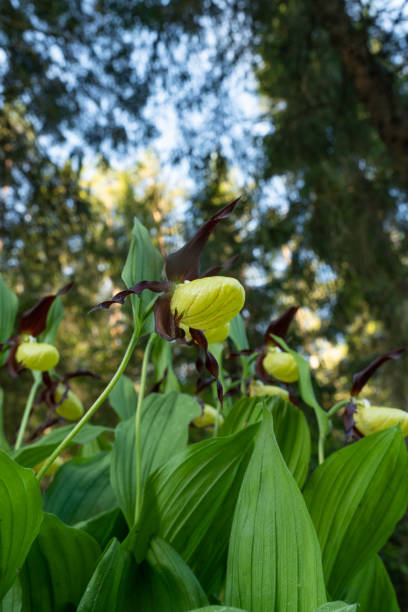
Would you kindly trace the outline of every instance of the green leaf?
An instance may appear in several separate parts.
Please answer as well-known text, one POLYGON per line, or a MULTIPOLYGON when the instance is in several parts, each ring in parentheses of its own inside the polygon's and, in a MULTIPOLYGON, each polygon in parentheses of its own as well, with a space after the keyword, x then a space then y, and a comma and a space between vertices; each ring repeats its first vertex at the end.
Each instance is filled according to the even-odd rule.
POLYGON ((75 609, 95 567, 97 559, 100 553, 100 547, 93 538, 83 531, 67 526, 52 514, 44 514, 44 520, 39 534, 32 546, 23 568, 21 575, 23 590, 24 611, 30 612, 64 612, 68 610, 75 609))
MULTIPOLYGON (((142 471, 142 488, 150 473, 187 445, 188 437, 188 427, 193 418, 199 414, 200 409, 197 402, 194 398, 174 391, 167 394, 151 394, 143 401, 141 419, 142 471)), ((112 485, 129 526, 133 525, 135 514, 136 488, 135 417, 121 423, 117 427, 112 459, 111 476, 112 485)))
POLYGON ((358 612, 382 612, 385 610, 388 612, 398 612, 400 610, 392 583, 382 561, 378 555, 375 555, 355 574, 347 585, 343 592, 342 599, 348 602, 355 602, 359 605, 358 612))
POLYGON ((244 610, 233 607, 221 605, 210 605, 212 606, 208 606, 190 611, 191 612, 247 612, 244 610))
POLYGON ((170 343, 159 336, 157 336, 152 350, 152 361, 154 368, 155 380, 160 381, 164 376, 165 378, 162 389, 166 392, 174 391, 180 391, 180 385, 173 369, 172 360, 172 352, 170 343))
POLYGON ((4 429, 3 407, 3 405, 4 395, 3 390, 0 386, 0 450, 8 451, 9 449, 9 445, 5 436, 4 429))
POLYGON ((336 601, 334 602, 329 602, 321 606, 314 611, 317 612, 357 612, 359 609, 357 604, 348 604, 344 602, 340 601, 336 601))
POLYGON ((220 430, 221 435, 230 434, 239 430, 248 425, 262 420, 265 406, 272 413, 275 433, 279 447, 288 466, 299 486, 302 487, 307 476, 311 452, 311 444, 309 427, 303 412, 290 403, 277 396, 273 397, 241 398, 233 406, 220 430))
POLYGON ((206 591, 210 590, 224 572, 224 562, 232 520, 232 516, 243 475, 252 447, 253 440, 258 430, 258 425, 253 425, 231 436, 208 439, 189 447, 171 459, 151 476, 147 481, 144 501, 139 524, 132 530, 127 543, 139 562, 144 558, 150 537, 155 534, 163 538, 173 546, 191 568, 206 591))
POLYGON ((0 344, 9 339, 12 334, 16 315, 18 307, 18 301, 17 297, 12 290, 8 288, 3 279, 0 273, 0 344))
POLYGON ((111 510, 117 507, 117 500, 110 483, 110 474, 111 452, 94 455, 91 459, 76 458, 64 464, 57 472, 51 484, 44 495, 44 510, 56 515, 66 523, 71 525, 91 518, 105 511, 111 510))
POLYGON ((309 611, 326 601, 320 549, 316 534, 301 493, 280 452, 274 434, 272 416, 266 410, 252 457, 246 471, 235 509, 229 547, 225 599, 227 604, 244 608, 250 612, 277 611, 309 611))
POLYGON ((85 521, 81 521, 75 524, 76 527, 85 531, 95 539, 103 550, 111 538, 114 537, 121 541, 125 538, 128 533, 127 525, 123 515, 119 508, 113 508, 115 509, 104 512, 85 521))
POLYGON ((10 588, 16 578, 18 570, 22 565, 33 541, 37 536, 43 518, 41 492, 32 470, 22 468, 3 452, 0 450, 0 600, 10 588))
POLYGON ((232 340, 239 351, 249 349, 249 344, 243 320, 242 316, 239 314, 234 317, 230 323, 230 327, 229 336, 232 340))
POLYGON ((108 612, 116 610, 124 610, 126 602, 124 600, 125 593, 124 584, 128 577, 128 571, 130 566, 131 560, 129 553, 122 548, 118 540, 114 538, 109 545, 100 559, 82 597, 76 612, 108 612))
POLYGON ((133 383, 130 378, 123 374, 109 395, 109 400, 110 404, 122 421, 128 419, 134 415, 136 411, 137 399, 137 395, 133 383))
POLYGON ((404 514, 408 501, 408 457, 399 425, 369 436, 332 454, 326 461, 315 470, 305 488, 304 494, 320 540, 327 587, 330 594, 334 597, 342 597, 343 590, 353 577, 383 546, 391 534, 397 522, 404 514))
POLYGON ((64 314, 64 309, 61 297, 57 296, 53 302, 49 310, 47 315, 46 328, 38 337, 39 341, 47 343, 54 344, 57 334, 59 326, 63 318, 64 314))
POLYGON ((22 598, 22 587, 19 578, 17 578, 0 603, 0 612, 22 612, 23 601, 22 598))
MULTIPOLYGON (((41 438, 33 444, 27 445, 17 451, 13 451, 11 455, 16 462, 25 467, 34 467, 49 456, 72 429, 75 425, 73 424, 56 429, 41 438)), ((78 433, 69 445, 70 446, 77 444, 85 444, 95 439, 105 432, 113 431, 106 427, 86 424, 78 433)))
MULTIPOLYGON (((122 273, 122 278, 128 288, 141 281, 146 280, 161 280, 164 261, 158 250, 153 245, 147 230, 135 217, 132 232, 132 237, 128 255, 122 273)), ((132 295, 131 299, 135 325, 137 326, 142 325, 142 320, 148 305, 157 295, 146 289, 140 296, 132 295)), ((148 333, 154 330, 147 325, 141 332, 148 333)))

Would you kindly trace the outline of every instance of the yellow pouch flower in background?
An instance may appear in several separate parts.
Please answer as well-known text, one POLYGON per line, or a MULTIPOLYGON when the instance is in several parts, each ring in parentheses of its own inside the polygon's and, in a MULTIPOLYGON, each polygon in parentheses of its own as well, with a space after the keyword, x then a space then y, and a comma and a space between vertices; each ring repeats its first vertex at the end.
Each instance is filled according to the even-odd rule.
POLYGON ((366 436, 399 424, 401 425, 402 432, 404 436, 408 436, 408 412, 399 409, 384 407, 371 406, 365 401, 359 400, 356 402, 357 408, 353 415, 355 426, 361 434, 366 436))
POLYGON ((298 380, 298 367, 294 358, 291 354, 281 351, 281 349, 277 347, 268 347, 266 354, 262 362, 263 367, 268 374, 281 381, 289 383, 294 382, 298 380))
POLYGON ((22 342, 18 347, 16 353, 16 361, 31 370, 35 370, 45 372, 55 367, 59 361, 60 356, 58 351, 52 344, 32 342, 28 341, 29 342, 22 342))
POLYGON ((54 393, 55 400, 57 404, 55 409, 57 414, 66 419, 72 421, 80 420, 84 412, 83 404, 77 395, 69 389, 64 399, 62 399, 66 392, 66 388, 63 384, 59 384, 54 393))
POLYGON ((274 385, 265 385, 258 381, 252 381, 249 386, 249 397, 266 396, 272 396, 276 395, 280 396, 283 400, 289 400, 289 393, 284 389, 278 386, 274 385))
POLYGON ((214 425, 218 416, 218 424, 221 425, 224 421, 224 420, 221 414, 217 413, 217 410, 211 406, 207 404, 205 404, 199 415, 193 420, 193 424, 198 427, 201 428, 212 426, 214 425))

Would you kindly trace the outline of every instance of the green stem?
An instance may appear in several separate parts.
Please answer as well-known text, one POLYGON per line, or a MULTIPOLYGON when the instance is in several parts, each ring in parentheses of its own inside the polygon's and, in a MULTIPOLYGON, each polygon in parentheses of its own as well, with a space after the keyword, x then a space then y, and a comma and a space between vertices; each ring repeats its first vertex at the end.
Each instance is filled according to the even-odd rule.
POLYGON ((141 506, 142 484, 142 467, 141 444, 141 418, 142 406, 145 390, 147 375, 147 369, 151 351, 157 334, 152 333, 147 343, 143 358, 139 391, 137 403, 135 425, 135 437, 136 459, 136 490, 135 513, 135 524, 139 517, 141 506))
POLYGON ((335 413, 343 407, 350 402, 350 399, 346 399, 348 400, 343 400, 338 402, 330 408, 330 409, 327 413, 329 417, 333 416, 335 413))
POLYGON ((18 450, 21 446, 28 421, 34 401, 38 388, 41 383, 41 379, 34 377, 34 381, 31 387, 24 410, 18 433, 15 445, 15 450, 18 450))
POLYGON ((37 480, 40 481, 50 466, 58 456, 74 438, 76 435, 89 420, 105 400, 116 384, 123 373, 128 363, 139 338, 139 330, 134 329, 129 344, 118 368, 110 381, 104 390, 80 420, 48 458, 36 476, 37 480))

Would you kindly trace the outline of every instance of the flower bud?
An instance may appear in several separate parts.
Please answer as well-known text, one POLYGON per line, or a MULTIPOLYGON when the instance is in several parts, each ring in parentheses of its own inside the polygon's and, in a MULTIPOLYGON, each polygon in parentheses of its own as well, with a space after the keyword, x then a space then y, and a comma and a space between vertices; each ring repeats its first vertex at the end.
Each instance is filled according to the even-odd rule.
POLYGON ((23 364, 23 366, 31 370, 44 371, 50 370, 56 366, 59 360, 59 352, 53 345, 45 343, 31 342, 23 342, 18 347, 16 353, 16 361, 23 364))
POLYGON ((203 409, 197 417, 193 420, 193 424, 198 427, 201 428, 213 426, 218 418, 218 424, 221 425, 224 421, 222 415, 218 413, 216 409, 209 405, 205 404, 203 409))
POLYGON ((265 356, 262 362, 262 364, 266 372, 278 380, 288 383, 298 381, 298 366, 293 356, 289 353, 283 352, 277 347, 269 347, 265 356))
POLYGON ((60 404, 56 406, 56 410, 57 414, 66 419, 72 421, 80 420, 84 412, 83 404, 76 394, 69 389, 64 399, 62 400, 66 391, 66 386, 60 383, 54 393, 55 401, 60 404))
POLYGON ((249 386, 249 393, 250 397, 263 396, 272 396, 276 395, 280 397, 285 400, 289 400, 289 394, 286 390, 274 385, 265 385, 258 381, 252 381, 249 386))
POLYGON ((245 297, 244 289, 238 281, 230 277, 214 276, 195 280, 179 285, 174 292, 170 305, 172 313, 180 317, 180 323, 189 328, 204 330, 211 330, 221 327, 233 319, 240 311, 244 305, 245 297))
POLYGON ((366 436, 396 425, 400 423, 403 435, 408 437, 408 412, 398 409, 393 408, 372 406, 368 405, 362 401, 357 401, 357 409, 354 415, 355 426, 362 434, 366 436))

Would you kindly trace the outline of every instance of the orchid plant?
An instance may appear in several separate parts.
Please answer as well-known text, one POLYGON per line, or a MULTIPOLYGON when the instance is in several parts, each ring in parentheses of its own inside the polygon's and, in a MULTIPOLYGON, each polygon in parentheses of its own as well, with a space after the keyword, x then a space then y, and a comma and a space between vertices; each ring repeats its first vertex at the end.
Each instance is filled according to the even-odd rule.
POLYGON ((211 611, 251 612, 398 611, 398 601, 380 553, 408 505, 408 457, 403 437, 408 435, 408 413, 392 408, 370 406, 359 396, 368 380, 383 363, 403 356, 405 347, 380 356, 355 376, 348 398, 329 407, 318 403, 308 361, 286 342, 298 308, 292 307, 269 323, 261 345, 250 350, 241 313, 245 299, 245 289, 236 278, 221 275, 223 264, 201 273, 200 258, 212 231, 238 206, 238 199, 217 211, 180 250, 163 257, 154 247, 145 228, 136 220, 122 277, 127 288, 91 309, 102 310, 132 301, 132 333, 122 359, 102 392, 87 410, 69 382, 77 376, 96 376, 87 370, 60 374, 56 331, 63 315, 62 300, 70 285, 44 298, 22 316, 14 334, 18 299, 0 278, 0 361, 16 379, 25 369, 32 372, 33 382, 15 442, 10 444, 0 427, 0 605, 2 611, 97 611, 186 612, 211 611), (199 370, 195 394, 186 392, 172 364, 172 347, 184 344, 199 370), (137 344, 145 342, 138 392, 125 371, 137 344), (345 425, 345 446, 326 455, 333 419, 338 412, 345 425), (90 419, 108 399, 118 421, 114 428, 91 424, 90 419), (41 402, 47 405, 46 421, 34 431, 29 418, 41 402), (307 413, 311 408, 315 418, 317 436, 312 436, 307 413), (152 361, 155 375, 148 392, 149 365, 152 361), (234 357, 241 356, 242 372, 234 357), (202 379, 204 366, 210 378, 202 379))

